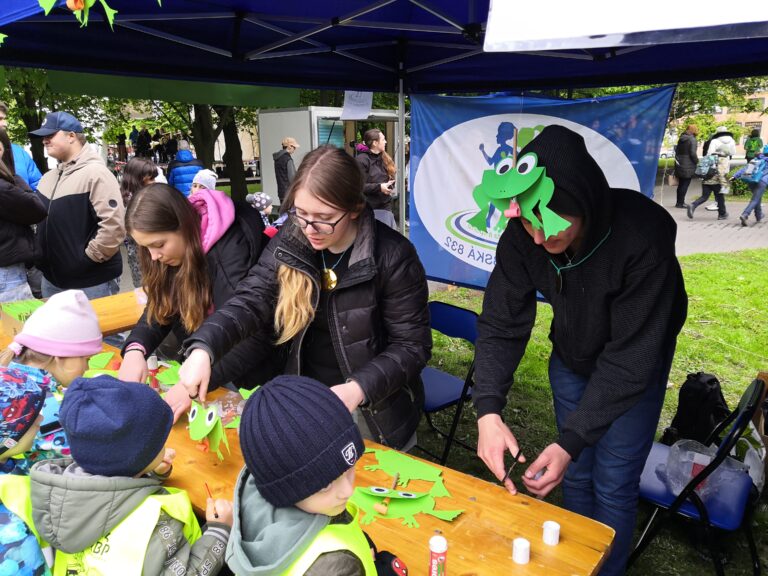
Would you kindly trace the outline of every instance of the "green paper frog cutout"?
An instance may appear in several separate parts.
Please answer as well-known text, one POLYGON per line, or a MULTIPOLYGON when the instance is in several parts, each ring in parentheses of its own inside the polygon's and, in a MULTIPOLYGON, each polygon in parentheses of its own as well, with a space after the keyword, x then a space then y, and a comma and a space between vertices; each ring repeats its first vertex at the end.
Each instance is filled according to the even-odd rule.
POLYGON ((405 488, 410 480, 424 480, 433 482, 434 484, 430 494, 435 497, 451 497, 444 485, 441 470, 436 467, 420 461, 394 450, 388 450, 366 449, 365 453, 374 453, 378 461, 377 465, 366 465, 365 469, 371 471, 382 470, 391 476, 399 475, 398 486, 405 488))
POLYGON ((529 221, 535 230, 543 230, 547 239, 566 229, 572 224, 547 207, 553 196, 555 185, 551 178, 547 176, 545 167, 539 167, 537 154, 530 152, 519 158, 516 167, 511 156, 504 157, 493 169, 485 170, 480 184, 473 189, 473 198, 480 211, 469 219, 468 223, 480 232, 489 232, 486 223, 488 217, 489 205, 493 204, 500 213, 499 220, 493 228, 493 233, 502 234, 510 217, 522 217, 529 221))
POLYGON ((387 488, 375 486, 355 488, 351 501, 366 513, 360 520, 360 524, 364 526, 370 524, 377 518, 395 518, 402 519, 402 525, 413 528, 419 528, 419 523, 415 520, 415 515, 420 513, 427 514, 446 521, 451 521, 461 514, 464 510, 435 510, 435 496, 434 491, 435 485, 429 493, 410 492, 399 490, 391 490, 387 488), (374 505, 380 502, 389 496, 387 515, 383 515, 375 510, 374 505))
POLYGON ((200 442, 205 446, 204 451, 213 450, 221 461, 224 458, 221 448, 222 441, 225 446, 228 453, 230 452, 227 437, 221 422, 217 407, 213 405, 206 407, 196 402, 192 402, 191 409, 189 413, 189 428, 190 438, 195 441, 200 442))
MULTIPOLYGON (((250 390, 243 388, 239 388, 239 392, 241 396, 244 400, 248 400, 253 393, 261 387, 257 385, 255 388, 250 390)), ((236 415, 224 428, 239 429, 240 424, 241 420, 241 415, 236 415)))

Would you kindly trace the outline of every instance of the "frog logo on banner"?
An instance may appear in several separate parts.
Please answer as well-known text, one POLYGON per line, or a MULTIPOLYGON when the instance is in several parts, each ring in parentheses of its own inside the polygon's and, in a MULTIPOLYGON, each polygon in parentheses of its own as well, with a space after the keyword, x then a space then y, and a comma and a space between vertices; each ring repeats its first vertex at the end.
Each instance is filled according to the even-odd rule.
POLYGON ((356 447, 352 441, 341 450, 341 454, 344 459, 349 466, 354 466, 357 460, 357 454, 356 447))

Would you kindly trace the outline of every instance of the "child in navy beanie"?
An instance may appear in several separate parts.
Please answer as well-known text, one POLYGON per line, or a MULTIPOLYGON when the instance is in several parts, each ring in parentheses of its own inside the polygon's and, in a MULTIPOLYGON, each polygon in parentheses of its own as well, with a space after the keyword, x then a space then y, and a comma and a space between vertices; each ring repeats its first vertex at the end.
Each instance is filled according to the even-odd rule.
POLYGON ((174 452, 164 447, 174 421, 170 406, 153 390, 144 384, 119 381, 109 375, 91 379, 76 378, 67 390, 58 416, 69 440, 72 457, 38 462, 31 471, 32 512, 35 525, 44 540, 56 544, 55 565, 61 564, 79 574, 94 568, 101 573, 158 575, 169 573, 217 574, 224 565, 224 553, 232 521, 232 504, 225 500, 209 500, 206 512, 207 526, 202 534, 186 491, 163 487, 162 482, 170 473, 174 452))
POLYGON ((364 450, 363 439, 350 413, 338 396, 325 385, 315 380, 299 376, 279 376, 256 391, 247 402, 241 418, 240 443, 246 467, 241 471, 235 491, 233 531, 227 548, 227 565, 237 575, 265 574, 393 574, 391 563, 400 561, 385 551, 390 568, 384 568, 384 562, 374 562, 369 541, 357 522, 357 507, 348 501, 354 490, 354 466, 364 450))

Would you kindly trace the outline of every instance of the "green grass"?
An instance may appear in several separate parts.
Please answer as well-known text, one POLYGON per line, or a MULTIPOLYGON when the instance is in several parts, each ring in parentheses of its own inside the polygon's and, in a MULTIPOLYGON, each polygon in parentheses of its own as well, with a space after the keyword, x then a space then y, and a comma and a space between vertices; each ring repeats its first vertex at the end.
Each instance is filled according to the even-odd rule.
MULTIPOLYGON (((768 250, 751 250, 733 253, 694 255, 680 258, 689 297, 688 318, 679 337, 670 380, 676 385, 668 391, 658 432, 668 425, 676 409, 679 386, 689 372, 705 371, 715 374, 720 380, 729 406, 734 407, 745 388, 760 370, 768 370, 768 307, 766 303, 768 250)), ((504 415, 529 459, 557 438, 546 364, 552 347, 548 339, 551 310, 547 304, 539 304, 535 327, 525 355, 517 372, 504 415)), ((631 574, 670 576, 714 573, 711 562, 703 558, 690 545, 690 526, 681 522, 664 529, 634 567, 631 574)), ((463 378, 472 358, 472 346, 452 341, 436 333, 431 364, 463 378)), ((738 533, 721 538, 731 560, 725 570, 730 575, 751 574, 748 549, 742 535, 738 533)), ((454 445, 448 461, 448 466, 491 481, 496 481, 475 454, 454 445)), ((450 287, 432 294, 431 298, 479 311, 482 304, 482 292, 461 288, 450 287)), ((764 565, 768 562, 768 503, 764 497, 757 512, 754 530, 760 555, 764 565)), ((474 408, 468 405, 458 431, 458 437, 475 446, 477 437, 474 408)), ((423 422, 419 432, 419 443, 435 451, 442 445, 440 440, 423 422)), ((447 429, 452 411, 437 415, 436 421, 447 429)), ((561 497, 558 489, 546 500, 559 506, 561 497)), ((512 478, 517 482, 525 467, 517 467, 512 478)), ((639 523, 647 520, 647 510, 641 506, 639 523)))
MULTIPOLYGON (((247 185, 248 194, 260 192, 262 191, 262 183, 251 183, 247 185)), ((217 185, 216 189, 226 193, 227 195, 231 195, 231 186, 227 185, 217 185)))

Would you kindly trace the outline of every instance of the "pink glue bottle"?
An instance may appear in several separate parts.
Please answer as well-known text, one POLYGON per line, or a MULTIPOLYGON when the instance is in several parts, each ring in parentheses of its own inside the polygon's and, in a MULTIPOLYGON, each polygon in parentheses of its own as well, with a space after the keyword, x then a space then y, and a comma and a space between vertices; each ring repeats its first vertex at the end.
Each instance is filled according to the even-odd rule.
POLYGON ((429 543, 430 553, 429 576, 446 576, 447 541, 445 537, 440 535, 436 535, 430 538, 429 543))
POLYGON ((155 390, 159 390, 159 383, 157 379, 157 374, 159 369, 159 365, 157 356, 151 355, 147 360, 147 366, 149 374, 149 386, 155 390))

